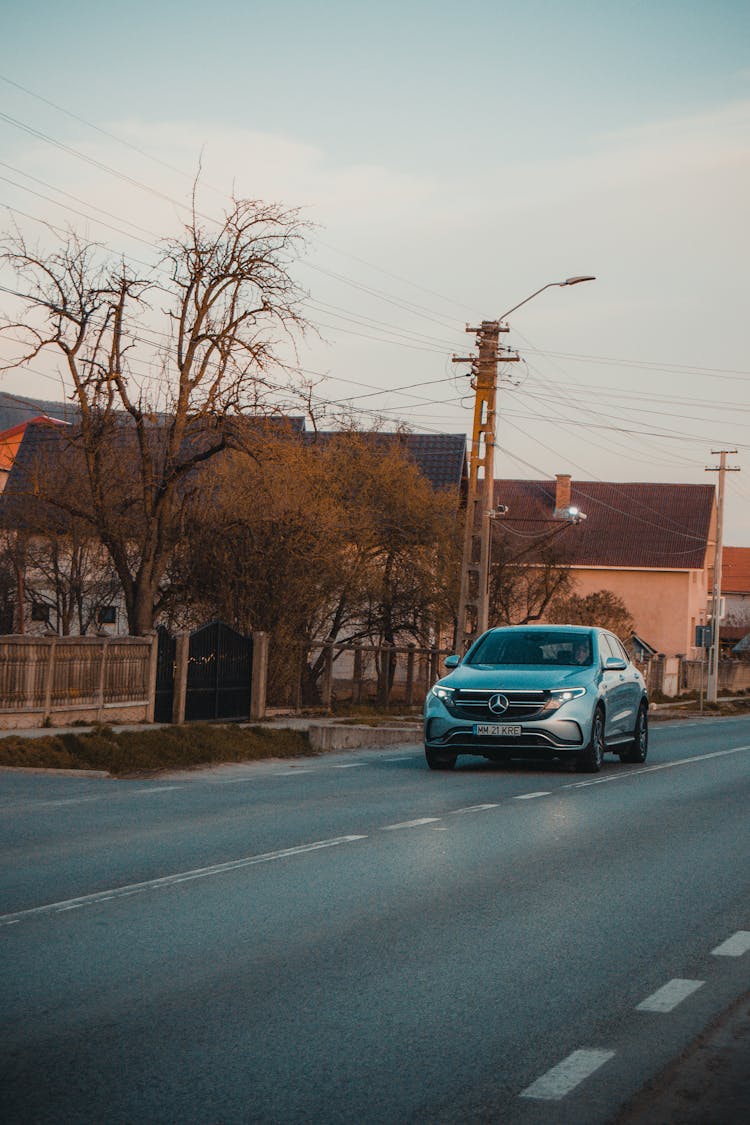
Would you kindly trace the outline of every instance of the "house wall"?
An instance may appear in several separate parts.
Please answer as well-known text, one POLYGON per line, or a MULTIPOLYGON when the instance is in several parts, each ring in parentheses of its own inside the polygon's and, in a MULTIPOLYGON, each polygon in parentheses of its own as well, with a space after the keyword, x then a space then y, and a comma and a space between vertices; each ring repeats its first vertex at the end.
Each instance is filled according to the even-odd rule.
POLYGON ((738 593, 734 592, 725 595, 725 619, 728 623, 738 625, 743 625, 747 623, 750 628, 750 593, 738 593))
POLYGON ((706 571, 654 571, 611 568, 612 569, 575 567, 571 569, 576 595, 583 596, 606 589, 621 598, 635 622, 635 632, 666 657, 681 655, 696 657, 700 654, 694 647, 694 626, 704 622, 708 591, 706 571))

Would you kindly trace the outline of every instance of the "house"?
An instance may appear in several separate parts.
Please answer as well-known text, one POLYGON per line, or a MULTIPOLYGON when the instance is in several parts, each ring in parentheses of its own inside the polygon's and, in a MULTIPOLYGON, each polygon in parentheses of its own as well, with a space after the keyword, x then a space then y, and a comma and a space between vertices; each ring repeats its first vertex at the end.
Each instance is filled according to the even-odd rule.
MULTIPOLYGON (((27 560, 36 555, 37 565, 27 567, 19 629, 42 632, 75 631, 124 632, 127 626, 123 598, 106 552, 91 533, 85 521, 66 514, 92 505, 81 447, 62 433, 62 423, 51 428, 48 418, 32 418, 0 436, 0 450, 7 443, 7 485, 0 500, 0 523, 7 537, 20 532, 27 560)), ((377 433, 360 435, 379 449, 400 448, 436 490, 451 490, 457 504, 466 479, 466 443, 464 434, 377 433)), ((341 433, 305 431, 304 419, 230 416, 211 420, 184 440, 198 444, 224 437, 231 448, 256 447, 260 428, 287 432, 307 445, 342 437, 341 433)), ((129 468, 138 466, 134 428, 123 414, 122 423, 113 430, 107 449, 116 453, 109 500, 123 495, 122 510, 131 510, 129 468)), ((182 479, 192 486, 210 467, 207 461, 182 479)), ((157 416, 149 433, 157 449, 164 422, 157 416)))
MULTIPOLYGON (((694 646, 695 626, 706 621, 707 600, 711 592, 716 535, 716 506, 714 485, 642 483, 574 482, 568 474, 558 474, 555 480, 496 480, 495 485, 495 509, 506 506, 509 512, 501 519, 508 533, 520 543, 549 543, 554 539, 561 563, 570 566, 576 595, 582 596, 608 589, 622 599, 635 623, 635 632, 646 647, 668 656, 699 656, 694 646), (572 508, 583 513, 578 523, 564 519, 572 508)), ((525 555, 533 563, 534 549, 525 555)))
POLYGON ((747 626, 746 631, 750 631, 750 547, 733 547, 725 546, 722 553, 722 595, 725 599, 724 616, 728 625, 747 626))
POLYGON ((720 633, 723 651, 731 650, 736 656, 750 651, 750 548, 742 547, 724 547, 722 554, 722 587, 721 592, 724 603, 724 615, 720 633))
POLYGON ((31 426, 64 426, 68 424, 59 419, 50 417, 46 415, 37 415, 5 430, 0 433, 0 494, 4 490, 27 430, 31 426))

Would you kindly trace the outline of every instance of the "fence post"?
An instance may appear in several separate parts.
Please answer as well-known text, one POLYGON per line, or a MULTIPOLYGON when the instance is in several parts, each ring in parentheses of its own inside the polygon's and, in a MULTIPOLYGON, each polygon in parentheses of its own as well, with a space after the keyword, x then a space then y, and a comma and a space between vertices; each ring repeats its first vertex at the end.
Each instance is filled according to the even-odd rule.
POLYGON ((259 720, 264 718, 266 713, 268 662, 268 632, 258 631, 252 633, 253 650, 252 657, 252 672, 250 714, 251 720, 259 720))
POLYGON ((410 708, 413 703, 414 671, 415 649, 415 645, 412 641, 408 646, 405 694, 405 705, 410 708))
POLYGON ((49 643, 47 664, 45 672, 45 692, 43 722, 46 722, 50 716, 52 704, 52 693, 54 681, 55 662, 57 646, 57 637, 52 637, 49 643))
POLYGON ((385 709, 389 706, 390 692, 391 662, 393 658, 393 647, 387 644, 383 644, 380 650, 380 696, 379 700, 380 706, 385 709))
POLYGON ((190 633, 183 631, 176 634, 174 685, 172 709, 172 724, 182 724, 185 719, 190 633))
POLYGON ((333 645, 327 644, 324 648, 324 666, 322 696, 322 706, 330 712, 332 704, 333 674, 333 645))
POLYGON ((150 634, 151 644, 149 658, 147 708, 146 720, 149 724, 154 722, 155 714, 156 692, 157 675, 158 667, 158 635, 155 630, 150 634))
POLYGON ((106 667, 108 651, 108 641, 104 640, 102 643, 101 660, 99 676, 97 707, 97 721, 101 723, 104 719, 104 702, 106 675, 106 667))
POLYGON ((430 651, 429 666, 429 681, 427 685, 427 689, 428 691, 437 680, 438 678, 439 656, 439 650, 437 646, 433 646, 430 651))
POLYGON ((358 704, 361 702, 363 665, 362 656, 362 642, 358 640, 354 642, 354 661, 352 691, 352 704, 358 704))

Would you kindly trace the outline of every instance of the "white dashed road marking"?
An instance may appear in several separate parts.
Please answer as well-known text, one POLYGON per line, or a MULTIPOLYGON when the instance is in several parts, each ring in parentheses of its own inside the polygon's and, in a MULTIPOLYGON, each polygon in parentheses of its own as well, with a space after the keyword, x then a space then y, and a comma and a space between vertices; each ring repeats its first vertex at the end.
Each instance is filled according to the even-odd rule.
POLYGON ((718 956, 724 956, 737 957, 741 956, 750 950, 750 931, 742 931, 737 932, 713 950, 712 951, 713 955, 718 956))
POLYGON ((331 768, 341 769, 345 769, 361 767, 367 763, 361 762, 351 762, 353 763, 334 764, 331 768))
POLYGON ((117 888, 112 888, 73 899, 53 903, 0 916, 0 928, 30 917, 65 912, 117 898, 124 898, 147 890, 160 889, 197 879, 224 873, 255 865, 366 839, 366 835, 348 835, 239 859, 175 874, 117 888))
POLYGON ((549 791, 539 791, 525 794, 517 795, 512 799, 519 800, 528 800, 546 796, 551 795, 549 791))
POLYGON ((664 1013, 672 1011, 676 1006, 699 989, 706 982, 697 980, 675 978, 637 1005, 636 1010, 641 1011, 664 1013))
POLYGON ((484 804, 480 804, 452 810, 452 815, 482 811, 493 809, 499 807, 497 803, 488 803, 484 804))
POLYGON ((439 821, 442 818, 432 817, 426 817, 390 825, 384 826, 382 830, 387 831, 417 827, 439 821))
POLYGON ((560 1100, 614 1056, 615 1051, 599 1049, 582 1049, 576 1051, 543 1075, 521 1093, 521 1097, 544 1100, 560 1100))

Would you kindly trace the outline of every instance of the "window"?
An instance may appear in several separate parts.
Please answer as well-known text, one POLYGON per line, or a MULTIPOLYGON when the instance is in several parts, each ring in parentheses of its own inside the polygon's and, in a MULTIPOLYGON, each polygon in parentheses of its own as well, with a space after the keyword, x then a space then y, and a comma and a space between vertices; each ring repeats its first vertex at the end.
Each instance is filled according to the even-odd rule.
POLYGON ((97 613, 97 623, 100 625, 112 625, 116 624, 116 617, 117 611, 115 606, 107 606, 103 607, 100 607, 97 613))
POLYGON ((37 622, 42 622, 49 625, 50 607, 41 603, 33 603, 31 607, 31 620, 37 622))

